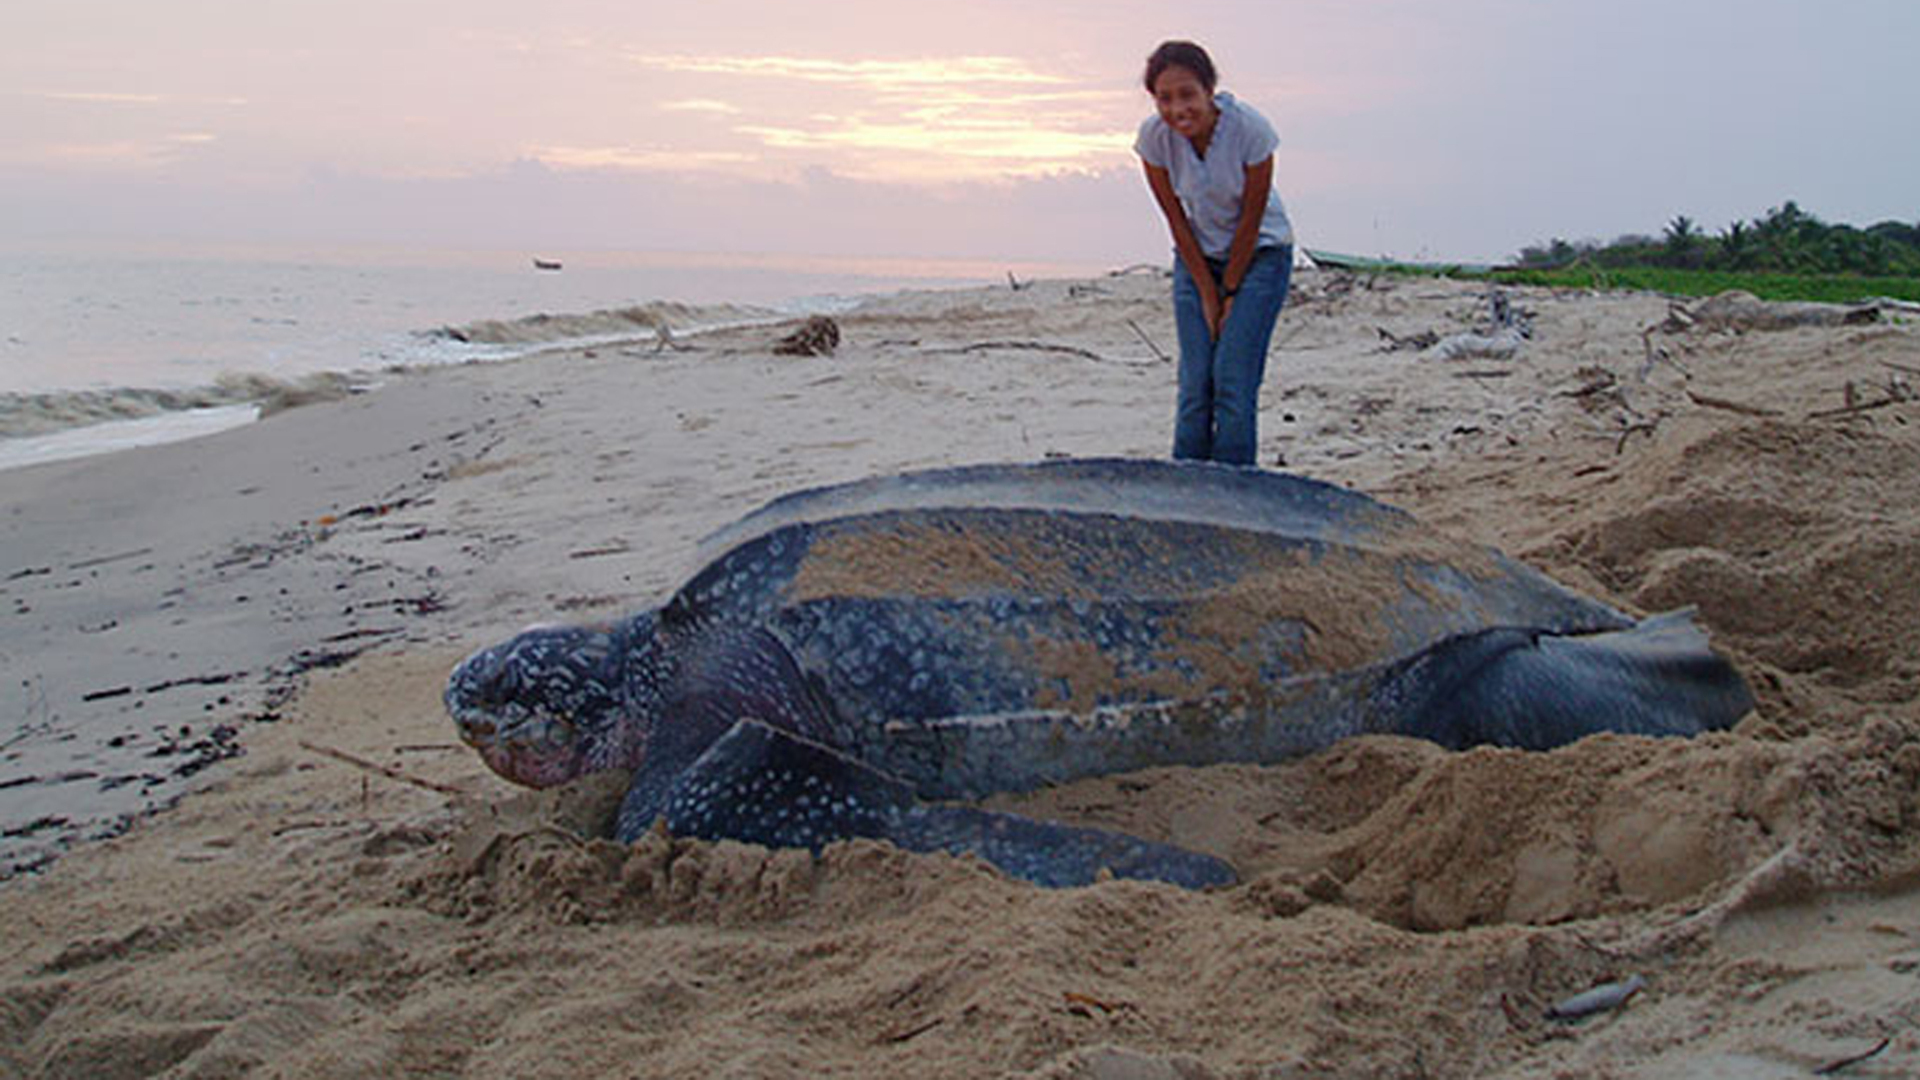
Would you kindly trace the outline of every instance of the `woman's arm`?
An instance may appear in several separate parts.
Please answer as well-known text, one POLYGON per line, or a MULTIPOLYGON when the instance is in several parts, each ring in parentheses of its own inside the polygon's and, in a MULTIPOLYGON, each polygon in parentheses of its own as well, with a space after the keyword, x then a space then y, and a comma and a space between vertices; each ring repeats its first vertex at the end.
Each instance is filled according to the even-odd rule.
POLYGON ((1214 278, 1189 221, 1174 189, 1168 169, 1143 161, 1148 185, 1168 222, 1177 253, 1198 288, 1211 334, 1217 339, 1223 315, 1221 299, 1214 278))
MULTIPOLYGON (((1246 168, 1239 218, 1231 245, 1222 283, 1228 292, 1235 291, 1243 280, 1255 252, 1271 189, 1273 160, 1271 155, 1264 160, 1246 168)), ((1222 303, 1222 322, 1231 306, 1231 296, 1222 303)))

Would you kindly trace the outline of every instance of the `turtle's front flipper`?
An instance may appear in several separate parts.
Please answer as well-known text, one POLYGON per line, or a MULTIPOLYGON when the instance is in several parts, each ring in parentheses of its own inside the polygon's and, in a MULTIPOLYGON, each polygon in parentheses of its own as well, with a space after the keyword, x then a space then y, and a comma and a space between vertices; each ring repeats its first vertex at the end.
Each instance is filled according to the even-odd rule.
POLYGON ((1010 875, 1050 888, 1091 884, 1104 870, 1116 877, 1164 881, 1192 889, 1234 882, 1234 871, 1222 860, 1113 832, 1057 825, 974 808, 921 804, 908 786, 829 747, 751 720, 742 720, 685 771, 668 797, 664 821, 674 835, 818 850, 834 841, 858 837, 885 839, 911 851, 978 855, 1010 875))
POLYGON ((918 805, 899 814, 887 838, 908 850, 974 854, 1011 875, 1046 887, 1072 887, 1093 884, 1103 871, 1117 878, 1159 881, 1194 889, 1233 884, 1238 878, 1229 864, 1214 857, 1112 831, 1062 825, 964 806, 918 805))

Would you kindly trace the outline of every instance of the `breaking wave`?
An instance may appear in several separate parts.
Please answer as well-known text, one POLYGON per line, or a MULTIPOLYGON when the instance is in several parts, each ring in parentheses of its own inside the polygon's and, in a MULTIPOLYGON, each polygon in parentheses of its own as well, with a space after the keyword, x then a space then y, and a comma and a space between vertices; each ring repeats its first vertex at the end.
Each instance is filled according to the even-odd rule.
POLYGON ((288 380, 257 374, 222 375, 211 385, 183 389, 121 388, 23 393, 0 393, 0 439, 36 436, 78 427, 150 417, 162 414, 240 405, 258 406, 262 416, 307 403, 344 397, 364 385, 364 381, 331 371, 288 380))
POLYGON ((662 330, 678 335, 779 319, 783 315, 774 309, 732 304, 698 305, 664 301, 578 314, 538 314, 507 320, 483 320, 433 331, 430 335, 465 344, 502 346, 547 344, 640 336, 657 337, 662 330))
MULTIPOLYGON (((693 335, 700 332, 777 321, 789 314, 779 309, 732 304, 698 305, 665 301, 577 314, 537 314, 505 320, 485 320, 413 333, 413 344, 394 347, 381 353, 387 367, 508 360, 554 346, 586 346, 612 341, 693 335)), ((367 371, 348 373, 325 371, 288 379, 256 373, 224 374, 207 385, 184 388, 126 387, 38 392, 0 392, 0 440, 42 436, 71 429, 179 413, 244 405, 256 406, 262 416, 312 402, 336 399, 368 387, 376 377, 367 371)))

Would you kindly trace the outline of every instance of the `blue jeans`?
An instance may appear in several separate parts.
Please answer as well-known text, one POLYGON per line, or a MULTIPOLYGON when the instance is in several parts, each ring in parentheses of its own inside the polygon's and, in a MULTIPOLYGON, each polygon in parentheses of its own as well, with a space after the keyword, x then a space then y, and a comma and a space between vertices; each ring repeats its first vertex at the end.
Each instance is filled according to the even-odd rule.
MULTIPOLYGON (((1175 459, 1198 459, 1245 465, 1256 463, 1258 395, 1272 333, 1289 288, 1294 249, 1290 246, 1258 248, 1241 284, 1217 342, 1209 332, 1198 287, 1181 259, 1175 259, 1173 297, 1180 357, 1173 455, 1175 459)), ((1217 285, 1226 262, 1208 260, 1217 285)))

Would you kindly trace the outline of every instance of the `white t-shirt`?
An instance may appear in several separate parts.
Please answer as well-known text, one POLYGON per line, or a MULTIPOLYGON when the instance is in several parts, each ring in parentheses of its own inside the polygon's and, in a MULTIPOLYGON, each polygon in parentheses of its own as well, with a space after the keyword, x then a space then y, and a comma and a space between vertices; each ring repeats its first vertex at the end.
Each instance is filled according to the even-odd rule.
MULTIPOLYGON (((1214 97, 1219 115, 1204 158, 1197 154, 1190 140, 1172 129, 1156 114, 1141 123, 1134 149, 1145 162, 1166 169, 1203 252, 1211 258, 1226 259, 1238 223, 1246 168, 1270 158, 1280 141, 1274 129, 1261 114, 1223 90, 1214 97)), ((1277 190, 1271 190, 1261 224, 1258 247, 1278 246, 1294 243, 1291 225, 1277 190)))

